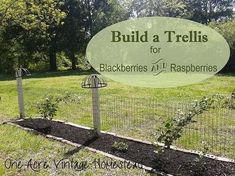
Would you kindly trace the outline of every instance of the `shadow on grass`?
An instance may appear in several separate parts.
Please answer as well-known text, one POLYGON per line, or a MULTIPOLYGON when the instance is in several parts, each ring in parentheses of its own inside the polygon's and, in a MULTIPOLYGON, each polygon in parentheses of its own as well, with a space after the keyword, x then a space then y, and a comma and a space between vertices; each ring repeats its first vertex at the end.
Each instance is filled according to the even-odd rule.
MULTIPOLYGON (((88 75, 92 74, 97 73, 94 69, 94 71, 87 70, 89 71, 75 70, 63 70, 65 71, 49 72, 50 71, 44 72, 34 72, 29 76, 24 76, 24 79, 39 78, 45 78, 56 77, 71 76, 75 76, 88 75)), ((10 75, 6 75, 0 74, 0 81, 8 81, 15 80, 15 78, 14 74, 10 75)), ((218 73, 217 76, 234 77, 235 77, 235 73, 218 73)))
POLYGON ((220 76, 233 77, 235 77, 235 71, 234 73, 232 72, 230 73, 218 73, 215 75, 220 76))
MULTIPOLYGON (((92 71, 88 70, 90 71, 73 70, 63 70, 65 71, 49 72, 50 71, 46 72, 34 72, 30 74, 32 75, 28 76, 24 76, 24 79, 37 78, 47 78, 54 77, 71 76, 88 75, 95 73, 97 73, 96 71, 92 71)), ((6 75, 0 74, 0 81, 8 81, 15 80, 15 78, 14 74, 10 75, 6 75)))

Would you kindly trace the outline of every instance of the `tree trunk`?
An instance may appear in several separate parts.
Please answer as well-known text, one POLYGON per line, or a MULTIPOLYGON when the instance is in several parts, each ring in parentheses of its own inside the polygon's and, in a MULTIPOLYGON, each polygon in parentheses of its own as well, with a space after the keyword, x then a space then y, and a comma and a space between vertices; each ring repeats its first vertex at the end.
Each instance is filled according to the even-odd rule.
POLYGON ((76 70, 76 66, 77 62, 76 58, 73 52, 72 51, 70 57, 71 55, 72 68, 72 70, 76 70))
POLYGON ((54 48, 52 46, 49 51, 50 63, 50 71, 57 71, 56 55, 56 52, 54 48))
POLYGON ((88 28, 86 29, 90 34, 89 38, 91 39, 93 35, 93 26, 92 13, 92 9, 90 0, 87 0, 86 3, 88 10, 88 20, 87 21, 88 23, 86 27, 88 28))

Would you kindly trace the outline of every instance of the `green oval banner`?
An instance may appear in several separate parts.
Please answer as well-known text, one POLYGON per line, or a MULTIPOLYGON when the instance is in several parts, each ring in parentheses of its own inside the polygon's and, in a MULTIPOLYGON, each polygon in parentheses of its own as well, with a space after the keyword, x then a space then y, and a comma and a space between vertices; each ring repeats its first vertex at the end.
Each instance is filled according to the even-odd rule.
POLYGON ((229 46, 224 38, 214 30, 204 25, 191 21, 177 18, 159 17, 147 17, 128 20, 115 24, 104 29, 94 36, 89 43, 87 48, 86 55, 88 60, 95 70, 104 76, 118 82, 135 86, 161 88, 182 86, 197 83, 210 77, 217 73, 224 67, 228 60, 230 55, 230 51, 229 46))

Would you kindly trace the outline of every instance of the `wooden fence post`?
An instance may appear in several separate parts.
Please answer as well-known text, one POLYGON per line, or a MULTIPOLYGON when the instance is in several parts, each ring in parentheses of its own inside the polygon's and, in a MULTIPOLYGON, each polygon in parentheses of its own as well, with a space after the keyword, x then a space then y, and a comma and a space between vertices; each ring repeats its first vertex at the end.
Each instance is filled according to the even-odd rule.
POLYGON ((96 81, 96 77, 92 77, 92 81, 91 79, 92 85, 92 100, 93 114, 93 118, 94 130, 97 136, 101 135, 100 134, 100 107, 99 96, 98 85, 97 86, 98 82, 96 81))
POLYGON ((25 116, 24 111, 24 100, 23 93, 22 78, 22 69, 21 67, 17 69, 16 70, 16 75, 17 85, 18 97, 18 101, 19 109, 20 117, 22 120, 25 116))

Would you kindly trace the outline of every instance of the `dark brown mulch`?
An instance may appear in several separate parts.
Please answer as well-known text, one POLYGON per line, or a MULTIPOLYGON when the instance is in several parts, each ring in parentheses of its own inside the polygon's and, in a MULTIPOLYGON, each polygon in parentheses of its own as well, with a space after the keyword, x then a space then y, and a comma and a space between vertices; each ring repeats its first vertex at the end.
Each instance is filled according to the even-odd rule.
POLYGON ((59 122, 52 121, 44 119, 28 119, 18 122, 13 122, 23 127, 34 129, 41 133, 48 134, 66 139, 75 143, 81 144, 116 156, 154 168, 158 171, 174 175, 189 176, 235 176, 235 163, 225 162, 207 158, 204 158, 202 164, 195 162, 199 155, 168 149, 160 155, 157 155, 154 151, 156 146, 121 138, 107 134, 103 134, 98 138, 94 138, 91 130, 76 127, 66 124, 59 122), (115 151, 113 150, 112 146, 115 141, 119 142, 123 142, 128 144, 128 149, 126 153, 115 151))

